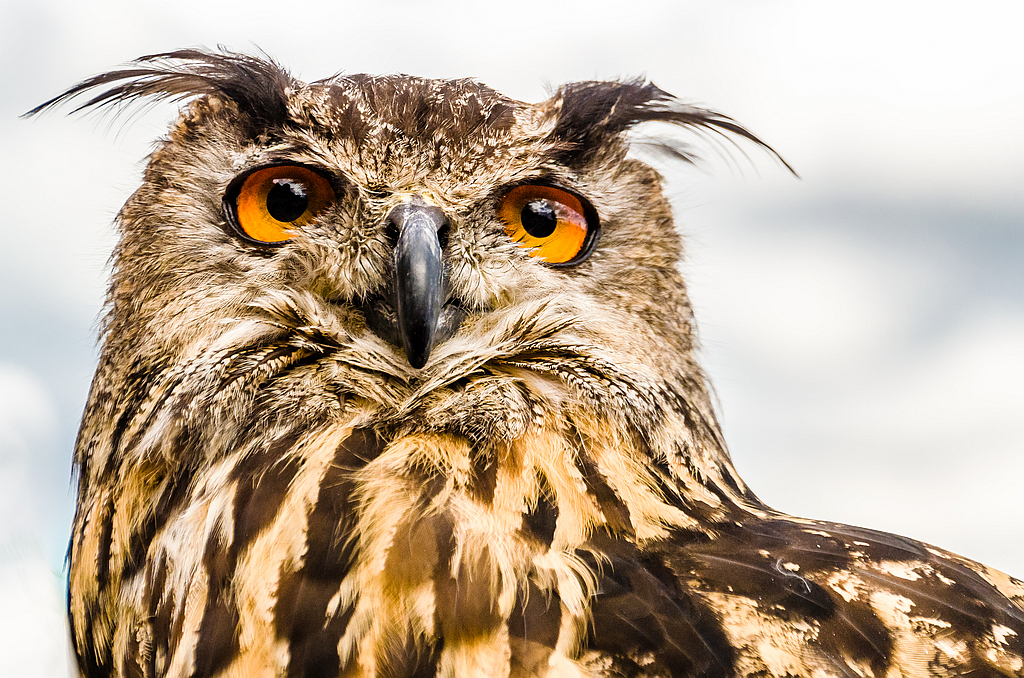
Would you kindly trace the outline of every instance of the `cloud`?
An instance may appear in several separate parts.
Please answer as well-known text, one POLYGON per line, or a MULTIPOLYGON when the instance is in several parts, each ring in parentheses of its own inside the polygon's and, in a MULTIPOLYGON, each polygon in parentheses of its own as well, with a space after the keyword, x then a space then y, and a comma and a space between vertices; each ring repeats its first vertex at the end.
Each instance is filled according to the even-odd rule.
POLYGON ((46 515, 51 509, 45 500, 50 494, 47 488, 40 487, 39 457, 41 451, 52 445, 58 417, 51 397, 41 380, 19 366, 0 362, 0 513, 5 518, 0 524, 0 631, 0 675, 33 678, 52 678, 71 675, 62 577, 47 564, 44 528, 49 521, 46 515))
POLYGON ((59 575, 48 568, 41 554, 30 549, 19 549, 0 546, 0 600, 4 601, 0 615, 0 675, 24 678, 71 678, 73 664, 65 606, 64 586, 59 575))
POLYGON ((0 544, 26 539, 31 540, 37 537, 42 523, 40 516, 46 510, 39 500, 42 488, 37 487, 37 461, 39 450, 52 444, 53 431, 57 423, 57 414, 46 388, 41 381, 21 367, 7 363, 0 363, 0 487, 5 489, 0 494, 0 514, 6 518, 0 525, 0 544))

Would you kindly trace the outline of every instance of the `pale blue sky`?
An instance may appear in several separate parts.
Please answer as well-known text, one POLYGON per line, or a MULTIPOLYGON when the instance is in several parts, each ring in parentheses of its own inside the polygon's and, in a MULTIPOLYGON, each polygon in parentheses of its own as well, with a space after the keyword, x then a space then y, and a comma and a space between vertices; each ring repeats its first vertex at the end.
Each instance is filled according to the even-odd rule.
POLYGON ((117 118, 50 114, 27 122, 16 116, 78 81, 143 54, 199 45, 264 50, 305 80, 340 72, 405 72, 434 77, 473 76, 522 100, 540 100, 547 86, 570 80, 646 75, 668 92, 728 112, 772 144, 802 175, 797 181, 757 149, 743 147, 726 160, 710 154, 703 171, 664 166, 690 254, 685 264, 728 439, 739 470, 763 499, 785 511, 904 533, 1024 576, 1024 174, 1024 51, 1019 47, 1024 5, 1017 1, 961 3, 689 2, 324 2, 96 2, 0 0, 0 133, 5 214, 0 227, 0 548, 0 675, 67 676, 63 622, 62 559, 72 507, 69 478, 71 447, 93 367, 95 321, 102 302, 114 214, 138 181, 143 159, 176 112, 167 104, 117 118))

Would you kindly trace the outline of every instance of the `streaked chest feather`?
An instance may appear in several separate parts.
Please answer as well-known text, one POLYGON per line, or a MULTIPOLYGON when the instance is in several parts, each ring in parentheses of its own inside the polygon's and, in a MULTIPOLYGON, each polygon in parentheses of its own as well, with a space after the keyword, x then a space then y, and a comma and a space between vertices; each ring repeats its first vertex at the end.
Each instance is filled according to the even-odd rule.
POLYGON ((451 434, 409 434, 386 442, 364 426, 336 424, 307 435, 287 434, 259 451, 238 452, 211 466, 195 479, 187 496, 153 492, 173 516, 154 530, 143 560, 125 555, 99 579, 93 565, 133 542, 131 532, 146 527, 130 518, 146 512, 113 498, 90 521, 85 542, 98 550, 96 560, 78 557, 71 580, 89 604, 106 600, 106 627, 93 616, 98 607, 80 610, 96 641, 107 637, 119 675, 332 676, 865 675, 955 675, 964 666, 1020 674, 1021 613, 1011 605, 992 606, 997 588, 1020 601, 1021 583, 939 551, 927 551, 908 540, 749 510, 719 524, 713 534, 698 531, 692 504, 667 496, 637 450, 605 423, 538 425, 507 446, 482 448, 451 434))
MULTIPOLYGON (((583 451, 578 429, 539 426, 506 447, 478 449, 463 438, 445 434, 412 434, 386 443, 368 429, 335 424, 312 435, 286 436, 261 451, 231 454, 196 478, 179 511, 151 536, 146 568, 130 573, 118 612, 147 609, 154 615, 149 629, 115 623, 115 647, 128 643, 117 635, 142 635, 155 674, 184 675, 225 671, 227 675, 249 675, 256 669, 292 675, 393 675, 398 666, 429 668, 441 675, 589 674, 579 661, 597 578, 585 555, 595 529, 648 541, 692 520, 669 504, 642 470, 639 451, 596 444, 583 451)), ((94 522, 101 533, 112 516, 123 515, 116 505, 94 522)), ((117 548, 98 533, 96 549, 117 548)), ((80 561, 75 573, 89 577, 88 566, 80 561)))

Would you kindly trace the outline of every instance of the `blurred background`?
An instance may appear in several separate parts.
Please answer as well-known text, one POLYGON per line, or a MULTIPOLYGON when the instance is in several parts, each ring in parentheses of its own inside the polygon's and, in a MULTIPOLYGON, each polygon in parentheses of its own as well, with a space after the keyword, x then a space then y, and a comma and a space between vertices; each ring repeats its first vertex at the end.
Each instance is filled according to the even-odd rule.
POLYGON ((65 116, 66 109, 26 121, 17 116, 82 79, 145 54, 192 46, 262 49, 306 81, 344 72, 402 72, 431 77, 473 76, 514 97, 537 102, 562 81, 645 75, 678 97, 725 111, 766 140, 801 174, 799 181, 761 150, 745 144, 722 154, 710 148, 700 166, 662 165, 689 250, 685 265, 702 333, 704 361, 717 388, 722 420, 737 467, 762 500, 790 513, 857 524, 914 536, 1024 577, 1024 311, 1024 2, 876 2, 696 2, 691 0, 590 2, 272 2, 0 1, 0 181, 3 209, 0 236, 0 675, 64 677, 70 673, 64 617, 64 553, 73 506, 69 458, 96 357, 96 321, 102 304, 114 215, 138 182, 145 156, 176 114, 176 105, 143 106, 121 116, 65 116))

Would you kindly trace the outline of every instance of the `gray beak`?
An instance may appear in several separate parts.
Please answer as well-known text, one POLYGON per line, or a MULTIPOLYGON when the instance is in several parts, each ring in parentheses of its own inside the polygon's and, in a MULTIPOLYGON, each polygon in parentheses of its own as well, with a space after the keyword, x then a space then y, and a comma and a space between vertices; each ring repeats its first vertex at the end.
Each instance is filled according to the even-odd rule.
POLYGON ((394 252, 395 297, 398 329, 409 363, 417 370, 425 365, 431 353, 445 296, 444 276, 439 231, 448 225, 448 220, 440 209, 432 206, 407 203, 394 208, 388 216, 389 221, 397 228, 398 237, 394 252))

